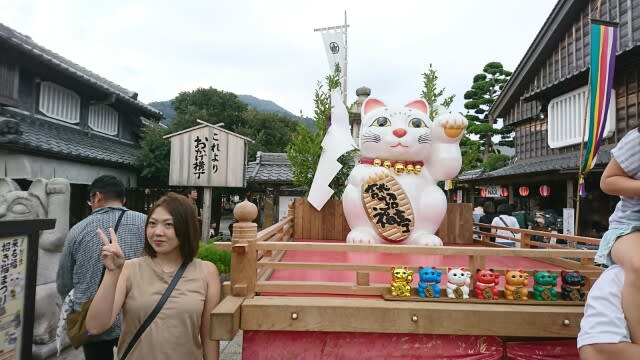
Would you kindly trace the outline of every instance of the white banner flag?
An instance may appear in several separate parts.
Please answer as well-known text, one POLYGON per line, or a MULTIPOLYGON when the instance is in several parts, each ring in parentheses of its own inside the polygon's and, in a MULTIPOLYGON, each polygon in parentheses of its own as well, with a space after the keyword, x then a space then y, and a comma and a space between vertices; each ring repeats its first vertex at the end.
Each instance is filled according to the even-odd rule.
POLYGON ((326 31, 322 32, 322 36, 330 68, 330 72, 334 72, 335 64, 339 64, 343 77, 344 73, 346 64, 346 58, 345 37, 343 31, 326 31))

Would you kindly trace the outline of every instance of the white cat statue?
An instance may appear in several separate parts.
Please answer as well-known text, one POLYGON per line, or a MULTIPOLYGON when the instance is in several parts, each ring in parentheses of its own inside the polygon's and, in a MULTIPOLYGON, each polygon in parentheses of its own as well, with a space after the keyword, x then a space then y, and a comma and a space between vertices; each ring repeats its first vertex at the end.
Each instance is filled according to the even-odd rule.
POLYGON ((342 198, 344 213, 351 230, 347 237, 347 243, 364 244, 396 244, 442 246, 442 240, 435 235, 446 213, 447 205, 445 194, 437 185, 438 181, 450 179, 457 175, 461 167, 460 140, 468 123, 464 117, 458 114, 441 114, 432 122, 429 118, 429 105, 423 100, 415 100, 402 107, 389 107, 379 100, 368 97, 362 106, 360 137, 360 160, 351 173, 342 198))
POLYGON ((467 299, 469 298, 469 288, 471 273, 467 271, 463 268, 448 268, 446 289, 448 298, 467 299))

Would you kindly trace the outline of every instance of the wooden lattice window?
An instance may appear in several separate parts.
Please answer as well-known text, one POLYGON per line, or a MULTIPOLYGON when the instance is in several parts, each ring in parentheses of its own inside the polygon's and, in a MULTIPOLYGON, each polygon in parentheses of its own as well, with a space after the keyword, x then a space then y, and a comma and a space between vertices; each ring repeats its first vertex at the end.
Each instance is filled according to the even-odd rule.
POLYGON ((88 124, 92 129, 109 135, 117 135, 118 131, 118 112, 112 108, 108 106, 104 105, 93 105, 89 107, 88 124))
POLYGON ((80 119, 80 114, 81 100, 79 95, 70 90, 50 82, 42 82, 40 87, 39 110, 46 115, 52 118, 64 121, 70 123, 79 123, 80 119))

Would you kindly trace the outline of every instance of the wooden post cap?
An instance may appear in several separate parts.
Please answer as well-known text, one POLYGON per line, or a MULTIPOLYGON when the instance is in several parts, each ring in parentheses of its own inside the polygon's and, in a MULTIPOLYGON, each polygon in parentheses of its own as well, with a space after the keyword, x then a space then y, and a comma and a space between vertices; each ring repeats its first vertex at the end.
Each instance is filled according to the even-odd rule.
POLYGON ((236 205, 233 212, 235 218, 240 222, 250 222, 256 218, 258 214, 258 210, 256 205, 246 200, 236 205))

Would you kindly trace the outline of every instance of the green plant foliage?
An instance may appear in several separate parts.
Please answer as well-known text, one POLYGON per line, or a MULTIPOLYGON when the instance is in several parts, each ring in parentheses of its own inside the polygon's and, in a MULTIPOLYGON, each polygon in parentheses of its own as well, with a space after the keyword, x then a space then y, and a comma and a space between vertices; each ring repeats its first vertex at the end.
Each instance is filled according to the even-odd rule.
POLYGON ((249 161, 255 160, 257 151, 268 152, 281 153, 286 151, 286 145, 290 143, 296 127, 299 123, 285 116, 274 113, 259 112, 251 109, 244 113, 246 121, 245 127, 237 129, 237 132, 255 141, 254 143, 248 143, 248 149, 249 161))
POLYGON ((441 102, 440 99, 444 94, 446 89, 444 88, 438 90, 438 83, 437 85, 438 77, 437 72, 430 63, 428 71, 422 74, 423 80, 423 89, 420 96, 429 104, 430 109, 429 114, 429 119, 434 120, 438 114, 438 105, 448 110, 455 98, 455 94, 444 97, 441 102))
POLYGON ((488 112, 509 79, 512 73, 504 69, 502 64, 498 62, 490 62, 483 67, 483 73, 477 74, 473 77, 473 83, 468 91, 464 95, 465 102, 464 106, 467 111, 466 117, 469 122, 467 133, 476 135, 479 139, 479 152, 482 154, 481 161, 487 161, 490 154, 495 153, 493 136, 499 135, 502 139, 497 143, 500 145, 513 147, 513 129, 509 127, 496 128, 495 123, 495 119, 490 118, 488 112))
POLYGON ((137 163, 144 183, 157 186, 166 186, 168 182, 170 153, 170 140, 161 138, 165 135, 173 133, 199 125, 196 120, 201 120, 213 124, 224 123, 224 128, 256 141, 248 145, 249 161, 255 160, 256 151, 273 152, 284 152, 287 145, 291 139, 297 123, 281 114, 258 112, 247 107, 236 95, 230 92, 221 91, 210 87, 180 93, 172 102, 176 112, 176 118, 167 129, 155 124, 151 125, 144 129, 141 141, 141 147, 137 159, 137 163))
POLYGON ((231 267, 231 252, 227 250, 220 250, 215 248, 215 241, 211 241, 207 243, 200 243, 198 251, 197 258, 198 258, 204 261, 208 261, 216 265, 219 273, 230 273, 231 267))
POLYGON ((170 150, 169 141, 162 138, 169 133, 168 129, 156 123, 152 123, 144 128, 142 138, 140 142, 140 149, 136 156, 136 160, 141 170, 141 182, 153 186, 163 186, 168 184, 169 170, 169 162, 170 150))
MULTIPOLYGON (((291 163, 293 183, 306 189, 307 193, 310 189, 322 151, 322 142, 328 128, 328 123, 331 113, 330 92, 340 86, 340 70, 337 65, 334 73, 329 75, 325 79, 325 84, 318 82, 314 95, 314 121, 315 131, 299 124, 287 148, 287 155, 291 163)), ((354 164, 355 150, 339 157, 339 162, 343 165, 341 169, 329 185, 334 191, 333 198, 340 199, 346 186, 346 182, 354 164)), ((336 106, 346 106, 343 104, 336 104, 336 106)))
POLYGON ((486 161, 481 166, 488 171, 493 171, 505 167, 508 163, 511 157, 503 154, 495 153, 491 153, 486 161))

